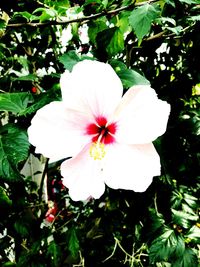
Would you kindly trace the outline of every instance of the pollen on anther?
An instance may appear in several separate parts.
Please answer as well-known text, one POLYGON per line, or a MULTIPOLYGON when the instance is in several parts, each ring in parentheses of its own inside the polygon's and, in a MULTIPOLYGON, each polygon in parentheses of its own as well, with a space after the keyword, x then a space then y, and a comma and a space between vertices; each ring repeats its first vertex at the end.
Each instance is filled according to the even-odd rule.
POLYGON ((106 153, 105 149, 105 145, 104 144, 99 142, 96 142, 91 144, 89 152, 91 157, 95 160, 102 160, 104 157, 106 153))

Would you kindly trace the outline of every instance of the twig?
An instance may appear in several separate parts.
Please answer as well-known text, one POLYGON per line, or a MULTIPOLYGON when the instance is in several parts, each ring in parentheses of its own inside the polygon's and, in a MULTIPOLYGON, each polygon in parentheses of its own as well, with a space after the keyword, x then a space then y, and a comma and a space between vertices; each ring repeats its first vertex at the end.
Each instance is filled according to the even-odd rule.
MULTIPOLYGON (((163 30, 165 31, 162 31, 156 34, 151 36, 144 39, 144 41, 149 41, 159 38, 167 38, 176 36, 176 33, 171 33, 167 34, 167 30, 163 30)), ((195 25, 195 23, 192 24, 184 28, 180 31, 180 33, 184 33, 195 25)), ((177 35, 177 37, 181 37, 179 36, 177 35)))
POLYGON ((115 253, 118 243, 115 237, 115 242, 113 250, 111 254, 112 255, 110 255, 105 259, 101 262, 103 263, 113 257, 115 253))
POLYGON ((150 41, 155 39, 164 37, 164 35, 166 32, 167 31, 162 31, 158 33, 149 37, 144 39, 144 41, 150 41))
POLYGON ((116 251, 116 250, 118 246, 125 255, 124 265, 127 261, 128 263, 129 261, 130 267, 133 267, 135 262, 139 263, 140 261, 141 265, 142 266, 143 266, 140 259, 141 256, 147 256, 147 254, 145 254, 142 252, 144 249, 144 243, 135 253, 135 244, 133 244, 132 255, 127 252, 122 246, 120 243, 120 242, 115 236, 114 238, 115 242, 114 247, 112 252, 107 258, 102 261, 103 263, 113 257, 116 251))
POLYGON ((42 6, 46 8, 49 8, 49 6, 44 3, 43 3, 38 0, 37 3, 42 6))
POLYGON ((135 3, 135 1, 129 5, 118 8, 113 10, 107 11, 103 11, 100 13, 94 14, 89 16, 85 16, 80 18, 72 19, 64 21, 53 20, 45 22, 40 22, 36 23, 32 22, 22 23, 8 23, 7 27, 14 28, 26 26, 33 27, 40 27, 52 25, 65 25, 70 24, 76 22, 84 22, 90 20, 97 19, 97 18, 109 15, 113 15, 119 13, 119 12, 127 10, 133 7, 144 5, 144 4, 156 2, 158 0, 148 0, 150 1, 138 2, 140 3, 135 3))
POLYGON ((45 179, 45 175, 47 174, 48 167, 49 159, 46 159, 45 166, 44 170, 43 171, 41 180, 40 185, 40 187, 38 191, 39 199, 40 203, 42 199, 43 189, 45 179))
POLYGON ((85 261, 81 253, 81 251, 79 251, 80 263, 78 264, 73 264, 73 267, 85 267, 85 261))
POLYGON ((157 216, 159 214, 157 204, 157 193, 155 193, 154 202, 154 206, 157 216))

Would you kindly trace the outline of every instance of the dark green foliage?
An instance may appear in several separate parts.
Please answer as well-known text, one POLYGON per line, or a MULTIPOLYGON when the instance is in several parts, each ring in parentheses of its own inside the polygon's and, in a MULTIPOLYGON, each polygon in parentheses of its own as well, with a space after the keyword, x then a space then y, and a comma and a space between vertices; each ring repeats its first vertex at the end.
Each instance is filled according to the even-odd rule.
POLYGON ((48 246, 47 252, 47 256, 50 256, 52 260, 52 266, 58 266, 60 262, 61 255, 62 253, 60 248, 58 244, 57 244, 53 241, 52 240, 48 246))
POLYGON ((74 227, 72 227, 68 230, 67 234, 68 238, 67 237, 68 241, 68 248, 72 257, 75 258, 79 257, 78 256, 78 252, 80 248, 79 243, 79 241, 77 237, 76 230, 74 227))
POLYGON ((101 51, 108 54, 110 57, 115 55, 121 52, 124 48, 124 41, 123 34, 120 29, 121 28, 115 27, 111 27, 113 28, 106 29, 98 33, 96 39, 97 44, 97 48, 99 52, 101 51))
POLYGON ((26 132, 18 128, 14 125, 10 124, 8 124, 1 128, 0 137, 0 174, 3 178, 13 180, 18 179, 20 176, 18 169, 18 164, 27 158, 28 154, 29 146, 28 138, 26 132))
MULTIPOLYGON (((200 33, 199 0, 167 0, 146 2, 123 0, 102 1, 88 0, 65 1, 61 0, 30 1, 26 0, 16 1, 0 1, 0 159, 0 266, 33 267, 85 267, 111 266, 120 267, 197 267, 199 258, 200 227, 199 214, 200 166, 199 162, 200 140, 200 33), (52 221, 48 222, 49 207, 41 196, 45 175, 59 177, 60 162, 53 164, 46 163, 43 173, 37 170, 28 177, 22 176, 21 171, 30 154, 34 154, 34 148, 30 146, 26 131, 35 112, 52 101, 59 101, 61 97, 59 78, 65 69, 71 71, 74 65, 85 58, 95 59, 110 63, 122 82, 125 90, 134 85, 141 84, 151 84, 161 99, 168 101, 171 105, 171 113, 166 133, 154 142, 162 162, 162 175, 156 178, 145 193, 135 193, 131 191, 106 189, 105 193, 99 200, 91 200, 86 203, 70 201, 66 190, 59 192, 53 200, 57 202, 57 211, 53 213, 52 221), (31 177, 37 174, 41 174, 41 180, 33 181, 31 177), (88 38, 84 38, 84 26, 87 26, 88 38), (65 43, 61 37, 69 38, 65 43)), ((35 155, 42 163, 43 158, 35 155)))

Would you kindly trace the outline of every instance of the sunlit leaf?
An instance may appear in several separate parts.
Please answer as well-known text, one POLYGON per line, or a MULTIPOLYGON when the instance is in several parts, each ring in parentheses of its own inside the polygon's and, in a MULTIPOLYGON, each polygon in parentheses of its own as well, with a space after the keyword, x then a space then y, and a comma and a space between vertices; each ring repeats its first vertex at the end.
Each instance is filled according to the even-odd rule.
POLYGON ((188 213, 184 211, 180 210, 170 209, 172 210, 173 218, 174 223, 183 227, 186 228, 190 227, 192 221, 196 221, 198 220, 198 216, 193 214, 188 213))
POLYGON ((181 26, 177 26, 175 27, 166 27, 166 29, 172 32, 177 35, 179 35, 183 29, 183 27, 181 26))
POLYGON ((74 65, 80 61, 80 59, 75 51, 71 50, 73 51, 70 51, 62 55, 59 59, 59 60, 64 66, 64 67, 70 71, 72 70, 74 65))
POLYGON ((179 0, 180 2, 191 5, 192 4, 199 4, 200 2, 199 0, 179 0))
POLYGON ((29 21, 32 17, 33 19, 33 15, 27 11, 22 11, 24 12, 15 12, 13 18, 17 19, 22 18, 26 19, 26 21, 29 21))
POLYGON ((23 113, 26 108, 27 108, 28 104, 32 98, 31 94, 29 93, 7 93, 3 94, 4 93, 0 94, 0 111, 8 111, 14 113, 12 114, 16 114, 20 115, 20 113, 23 113))
POLYGON ((191 207, 194 208, 196 208, 198 204, 197 203, 198 199, 195 197, 187 193, 184 193, 184 199, 187 204, 191 207))
POLYGON ((176 26, 176 22, 173 18, 165 17, 160 17, 156 19, 156 22, 162 25, 163 23, 164 25, 169 23, 170 24, 174 26, 176 26))
POLYGON ((55 9, 51 8, 38 8, 32 13, 34 14, 38 14, 39 16, 40 21, 43 22, 48 20, 51 19, 55 18, 57 15, 57 11, 55 9))
POLYGON ((186 235, 187 239, 188 237, 190 241, 199 242, 200 240, 200 228, 196 225, 194 225, 194 226, 190 228, 190 229, 186 235))
POLYGON ((127 69, 125 70, 124 70, 117 72, 118 75, 122 81, 124 87, 128 88, 134 85, 149 85, 150 83, 147 79, 136 71, 131 69, 127 69))
POLYGON ((137 8, 132 11, 130 16, 129 17, 129 22, 133 29, 139 41, 141 41, 144 36, 148 34, 151 28, 151 25, 154 20, 158 17, 159 13, 158 9, 154 6, 150 4, 147 3, 147 4, 141 6, 137 8))
POLYGON ((195 21, 200 21, 200 15, 195 15, 197 16, 192 16, 188 18, 188 20, 195 21))

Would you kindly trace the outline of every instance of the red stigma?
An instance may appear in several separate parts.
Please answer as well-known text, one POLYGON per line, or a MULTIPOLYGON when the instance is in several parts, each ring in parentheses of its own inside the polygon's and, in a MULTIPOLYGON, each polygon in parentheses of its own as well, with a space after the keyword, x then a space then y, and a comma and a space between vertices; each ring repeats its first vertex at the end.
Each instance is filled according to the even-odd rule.
POLYGON ((97 117, 96 120, 97 124, 101 127, 104 127, 107 123, 107 119, 105 117, 101 116, 99 117, 97 117))
POLYGON ((115 142, 115 138, 114 135, 117 129, 117 127, 116 123, 111 123, 107 125, 107 120, 105 117, 101 116, 100 116, 96 118, 96 123, 93 123, 89 124, 86 128, 86 134, 91 135, 93 135, 92 140, 92 142, 96 142, 98 141, 105 144, 110 144, 115 142))

